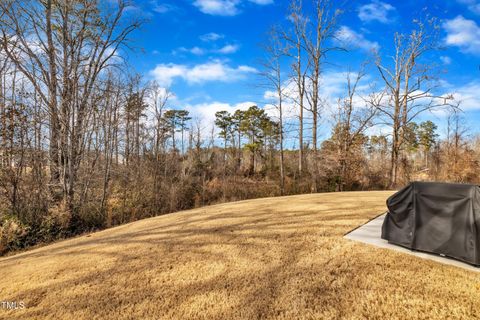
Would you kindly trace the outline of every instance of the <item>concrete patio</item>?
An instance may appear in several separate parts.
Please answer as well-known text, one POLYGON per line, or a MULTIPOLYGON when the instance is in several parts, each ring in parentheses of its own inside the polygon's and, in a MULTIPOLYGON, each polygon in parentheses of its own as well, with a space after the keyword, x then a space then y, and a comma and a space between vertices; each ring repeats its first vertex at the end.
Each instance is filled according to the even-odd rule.
POLYGON ((416 256, 420 258, 427 259, 473 271, 480 272, 480 268, 472 266, 472 265, 445 257, 433 254, 409 250, 400 246, 388 243, 389 242, 381 238, 381 229, 385 215, 385 214, 372 220, 360 227, 345 235, 344 238, 351 240, 360 242, 382 248, 389 249, 416 256))

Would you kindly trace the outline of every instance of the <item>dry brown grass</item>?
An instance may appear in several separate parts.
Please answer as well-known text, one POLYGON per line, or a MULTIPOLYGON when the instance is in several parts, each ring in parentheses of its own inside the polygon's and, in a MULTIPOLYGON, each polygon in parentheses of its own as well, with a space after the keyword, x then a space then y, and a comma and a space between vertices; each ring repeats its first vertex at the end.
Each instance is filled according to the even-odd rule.
POLYGON ((27 307, 22 310, 0 310, 0 318, 17 319, 265 319, 433 319, 438 318, 463 319, 480 317, 480 274, 398 253, 353 242, 342 238, 343 234, 384 211, 388 192, 360 192, 353 193, 309 195, 238 202, 193 210, 145 220, 12 256, 0 259, 0 300, 23 301, 27 307))

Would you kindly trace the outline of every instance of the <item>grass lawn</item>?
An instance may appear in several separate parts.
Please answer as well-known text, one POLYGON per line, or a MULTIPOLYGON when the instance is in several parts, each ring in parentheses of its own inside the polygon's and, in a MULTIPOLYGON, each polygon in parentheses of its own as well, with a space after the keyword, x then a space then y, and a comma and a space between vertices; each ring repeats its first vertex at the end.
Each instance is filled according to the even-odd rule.
POLYGON ((480 318, 480 274, 403 254, 357 243, 341 238, 345 233, 385 211, 385 200, 392 192, 356 192, 307 195, 246 201, 207 207, 145 220, 47 246, 13 256, 0 259, 0 301, 23 301, 26 307, 20 310, 0 310, 0 319, 444 319, 467 319, 480 318))

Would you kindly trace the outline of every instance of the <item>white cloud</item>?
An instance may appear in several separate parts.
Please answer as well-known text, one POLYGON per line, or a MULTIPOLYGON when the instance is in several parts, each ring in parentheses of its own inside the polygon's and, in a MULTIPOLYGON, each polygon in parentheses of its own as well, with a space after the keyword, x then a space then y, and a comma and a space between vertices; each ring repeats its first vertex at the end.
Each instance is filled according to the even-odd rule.
MULTIPOLYGON (((193 3, 200 11, 206 14, 224 16, 233 16, 238 14, 241 12, 240 8, 241 4, 245 2, 245 0, 195 0, 193 3)), ((274 3, 274 0, 248 0, 248 2, 259 5, 266 5, 274 3)))
POLYGON ((154 94, 153 90, 148 92, 150 93, 145 96, 145 101, 147 104, 146 114, 148 123, 154 120, 156 114, 155 105, 155 100, 156 98, 158 103, 157 107, 160 107, 160 104, 164 104, 163 108, 167 109, 171 107, 169 106, 179 105, 180 101, 174 92, 170 91, 170 88, 161 87, 157 87, 154 94))
POLYGON ((193 47, 190 51, 192 53, 196 55, 202 55, 204 54, 204 50, 201 48, 197 47, 193 47))
POLYGON ((154 69, 150 71, 150 75, 162 86, 169 87, 175 79, 180 78, 190 84, 201 84, 207 82, 212 82, 216 81, 221 82, 233 82, 244 79, 249 74, 257 72, 256 69, 248 66, 242 65, 235 68, 230 66, 219 60, 213 61, 191 67, 185 65, 173 64, 163 64, 157 65, 154 69))
POLYGON ((162 86, 169 87, 172 83, 174 78, 181 77, 186 72, 187 68, 183 65, 169 64, 161 64, 156 66, 156 68, 150 71, 150 75, 162 86))
POLYGON ((219 34, 212 32, 200 36, 199 39, 202 41, 207 42, 211 42, 219 40, 224 38, 225 37, 223 34, 219 34))
POLYGON ((476 0, 457 0, 459 3, 467 5, 469 9, 470 10, 475 13, 478 14, 480 14, 480 1, 476 0))
POLYGON ((227 16, 233 16, 239 14, 240 12, 238 8, 239 0, 195 0, 194 4, 200 11, 206 14, 214 15, 227 16))
POLYGON ((339 30, 337 31, 336 36, 338 42, 345 46, 351 46, 367 51, 377 51, 380 47, 379 42, 374 42, 366 39, 363 34, 358 33, 346 26, 341 26, 339 30))
POLYGON ((108 47, 105 52, 105 57, 112 56, 108 59, 110 59, 110 63, 117 64, 123 62, 123 57, 122 57, 120 52, 117 48, 116 52, 113 47, 108 47))
POLYGON ((389 13, 395 11, 395 7, 387 3, 375 0, 370 3, 362 6, 359 9, 358 17, 365 22, 377 21, 383 23, 389 23, 392 19, 388 17, 389 13))
POLYGON ((206 50, 202 48, 196 46, 191 48, 183 47, 179 47, 179 48, 172 51, 173 56, 174 55, 176 55, 179 53, 188 53, 199 56, 202 55, 206 54, 206 50))
POLYGON ((167 3, 161 3, 157 0, 151 0, 150 2, 150 6, 154 12, 162 14, 172 11, 176 10, 177 8, 177 7, 171 4, 167 3))
POLYGON ((253 102, 245 102, 234 104, 219 102, 206 102, 208 103, 195 104, 186 106, 186 110, 188 110, 192 116, 201 119, 204 124, 208 127, 210 127, 214 124, 215 118, 215 113, 219 111, 227 111, 232 114, 237 110, 246 110, 250 107, 257 104, 253 102))
MULTIPOLYGON (((177 50, 181 52, 187 52, 196 55, 202 55, 206 53, 206 50, 202 48, 196 46, 191 48, 190 48, 181 47, 177 50)), ((176 52, 175 50, 174 53, 176 52)))
MULTIPOLYGON (((125 14, 130 15, 146 16, 150 16, 151 15, 149 12, 145 11, 139 6, 135 4, 128 4, 124 9, 125 14)), ((118 3, 117 4, 118 6, 118 3)))
POLYGON ((453 95, 456 101, 460 101, 460 108, 464 111, 480 110, 480 97, 477 92, 480 92, 480 81, 476 80, 463 86, 455 88, 453 95))
POLYGON ((234 45, 228 44, 230 45, 226 45, 215 52, 225 54, 232 54, 238 51, 239 49, 239 45, 234 45))
POLYGON ((443 27, 447 33, 447 36, 445 40, 446 44, 449 45, 459 47, 463 52, 476 54, 480 54, 480 28, 475 21, 467 19, 460 15, 453 19, 444 22, 443 27))
POLYGON ((450 65, 452 63, 452 59, 448 56, 441 56, 440 59, 444 65, 450 65))
POLYGON ((177 49, 172 52, 174 54, 179 53, 177 52, 190 53, 199 56, 204 55, 208 53, 220 54, 224 55, 236 53, 240 48, 240 45, 236 44, 228 44, 218 49, 211 49, 203 48, 196 46, 191 48, 181 47, 177 49))
MULTIPOLYGON (((321 100, 321 104, 325 112, 332 114, 336 107, 339 99, 343 99, 347 94, 348 88, 347 80, 348 72, 343 72, 326 71, 321 78, 319 93, 321 100)), ((296 103, 299 99, 297 84, 293 80, 284 82, 282 87, 285 96, 283 101, 284 113, 284 118, 295 119, 299 116, 299 111, 296 103)), ((370 94, 372 89, 370 85, 373 81, 369 76, 365 76, 359 83, 357 87, 355 101, 356 106, 363 107, 365 103, 360 97, 370 94)), ((265 108, 270 116, 278 117, 278 111, 275 107, 278 97, 276 92, 268 90, 264 92, 264 98, 268 103, 265 108)), ((311 82, 307 81, 306 85, 308 89, 306 90, 311 90, 311 82)), ((352 72, 351 77, 357 76, 352 72)))
MULTIPOLYGON (((332 71, 325 73, 321 80, 320 89, 320 96, 323 100, 325 105, 325 111, 329 114, 333 115, 336 111, 339 99, 344 99, 348 94, 348 72, 334 72, 332 71)), ((365 97, 372 93, 372 78, 366 74, 359 82, 356 89, 356 95, 354 98, 354 103, 356 107, 361 108, 365 107, 365 101, 360 97, 365 97)), ((352 81, 354 81, 357 74, 353 71, 350 75, 352 81)))
POLYGON ((274 3, 274 0, 249 0, 250 2, 260 5, 266 5, 274 3))

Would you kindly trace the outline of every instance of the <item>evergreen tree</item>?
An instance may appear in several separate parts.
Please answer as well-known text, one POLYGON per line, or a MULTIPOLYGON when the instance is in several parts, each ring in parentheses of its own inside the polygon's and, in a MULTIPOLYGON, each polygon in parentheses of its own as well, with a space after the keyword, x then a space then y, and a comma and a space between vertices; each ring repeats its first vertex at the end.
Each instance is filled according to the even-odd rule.
POLYGON ((224 148, 226 151, 228 140, 232 138, 234 125, 232 115, 227 111, 219 111, 215 113, 216 121, 215 119, 215 124, 220 130, 219 135, 224 141, 224 148))
POLYGON ((418 130, 418 136, 419 144, 422 148, 424 153, 425 166, 428 166, 428 155, 436 143, 437 137, 438 139, 438 134, 436 134, 437 126, 431 121, 425 121, 420 124, 418 130))
POLYGON ((189 112, 185 110, 169 110, 164 113, 164 118, 165 124, 169 131, 172 139, 172 147, 175 152, 176 148, 175 132, 181 132, 181 152, 184 153, 184 133, 187 128, 187 124, 191 117, 189 117, 189 112))
POLYGON ((240 131, 248 137, 249 141, 244 147, 250 152, 250 158, 249 173, 252 174, 255 172, 256 156, 261 149, 263 144, 264 132, 262 129, 262 125, 268 117, 263 109, 261 109, 256 106, 252 106, 247 110, 243 113, 242 119, 240 123, 240 131))

